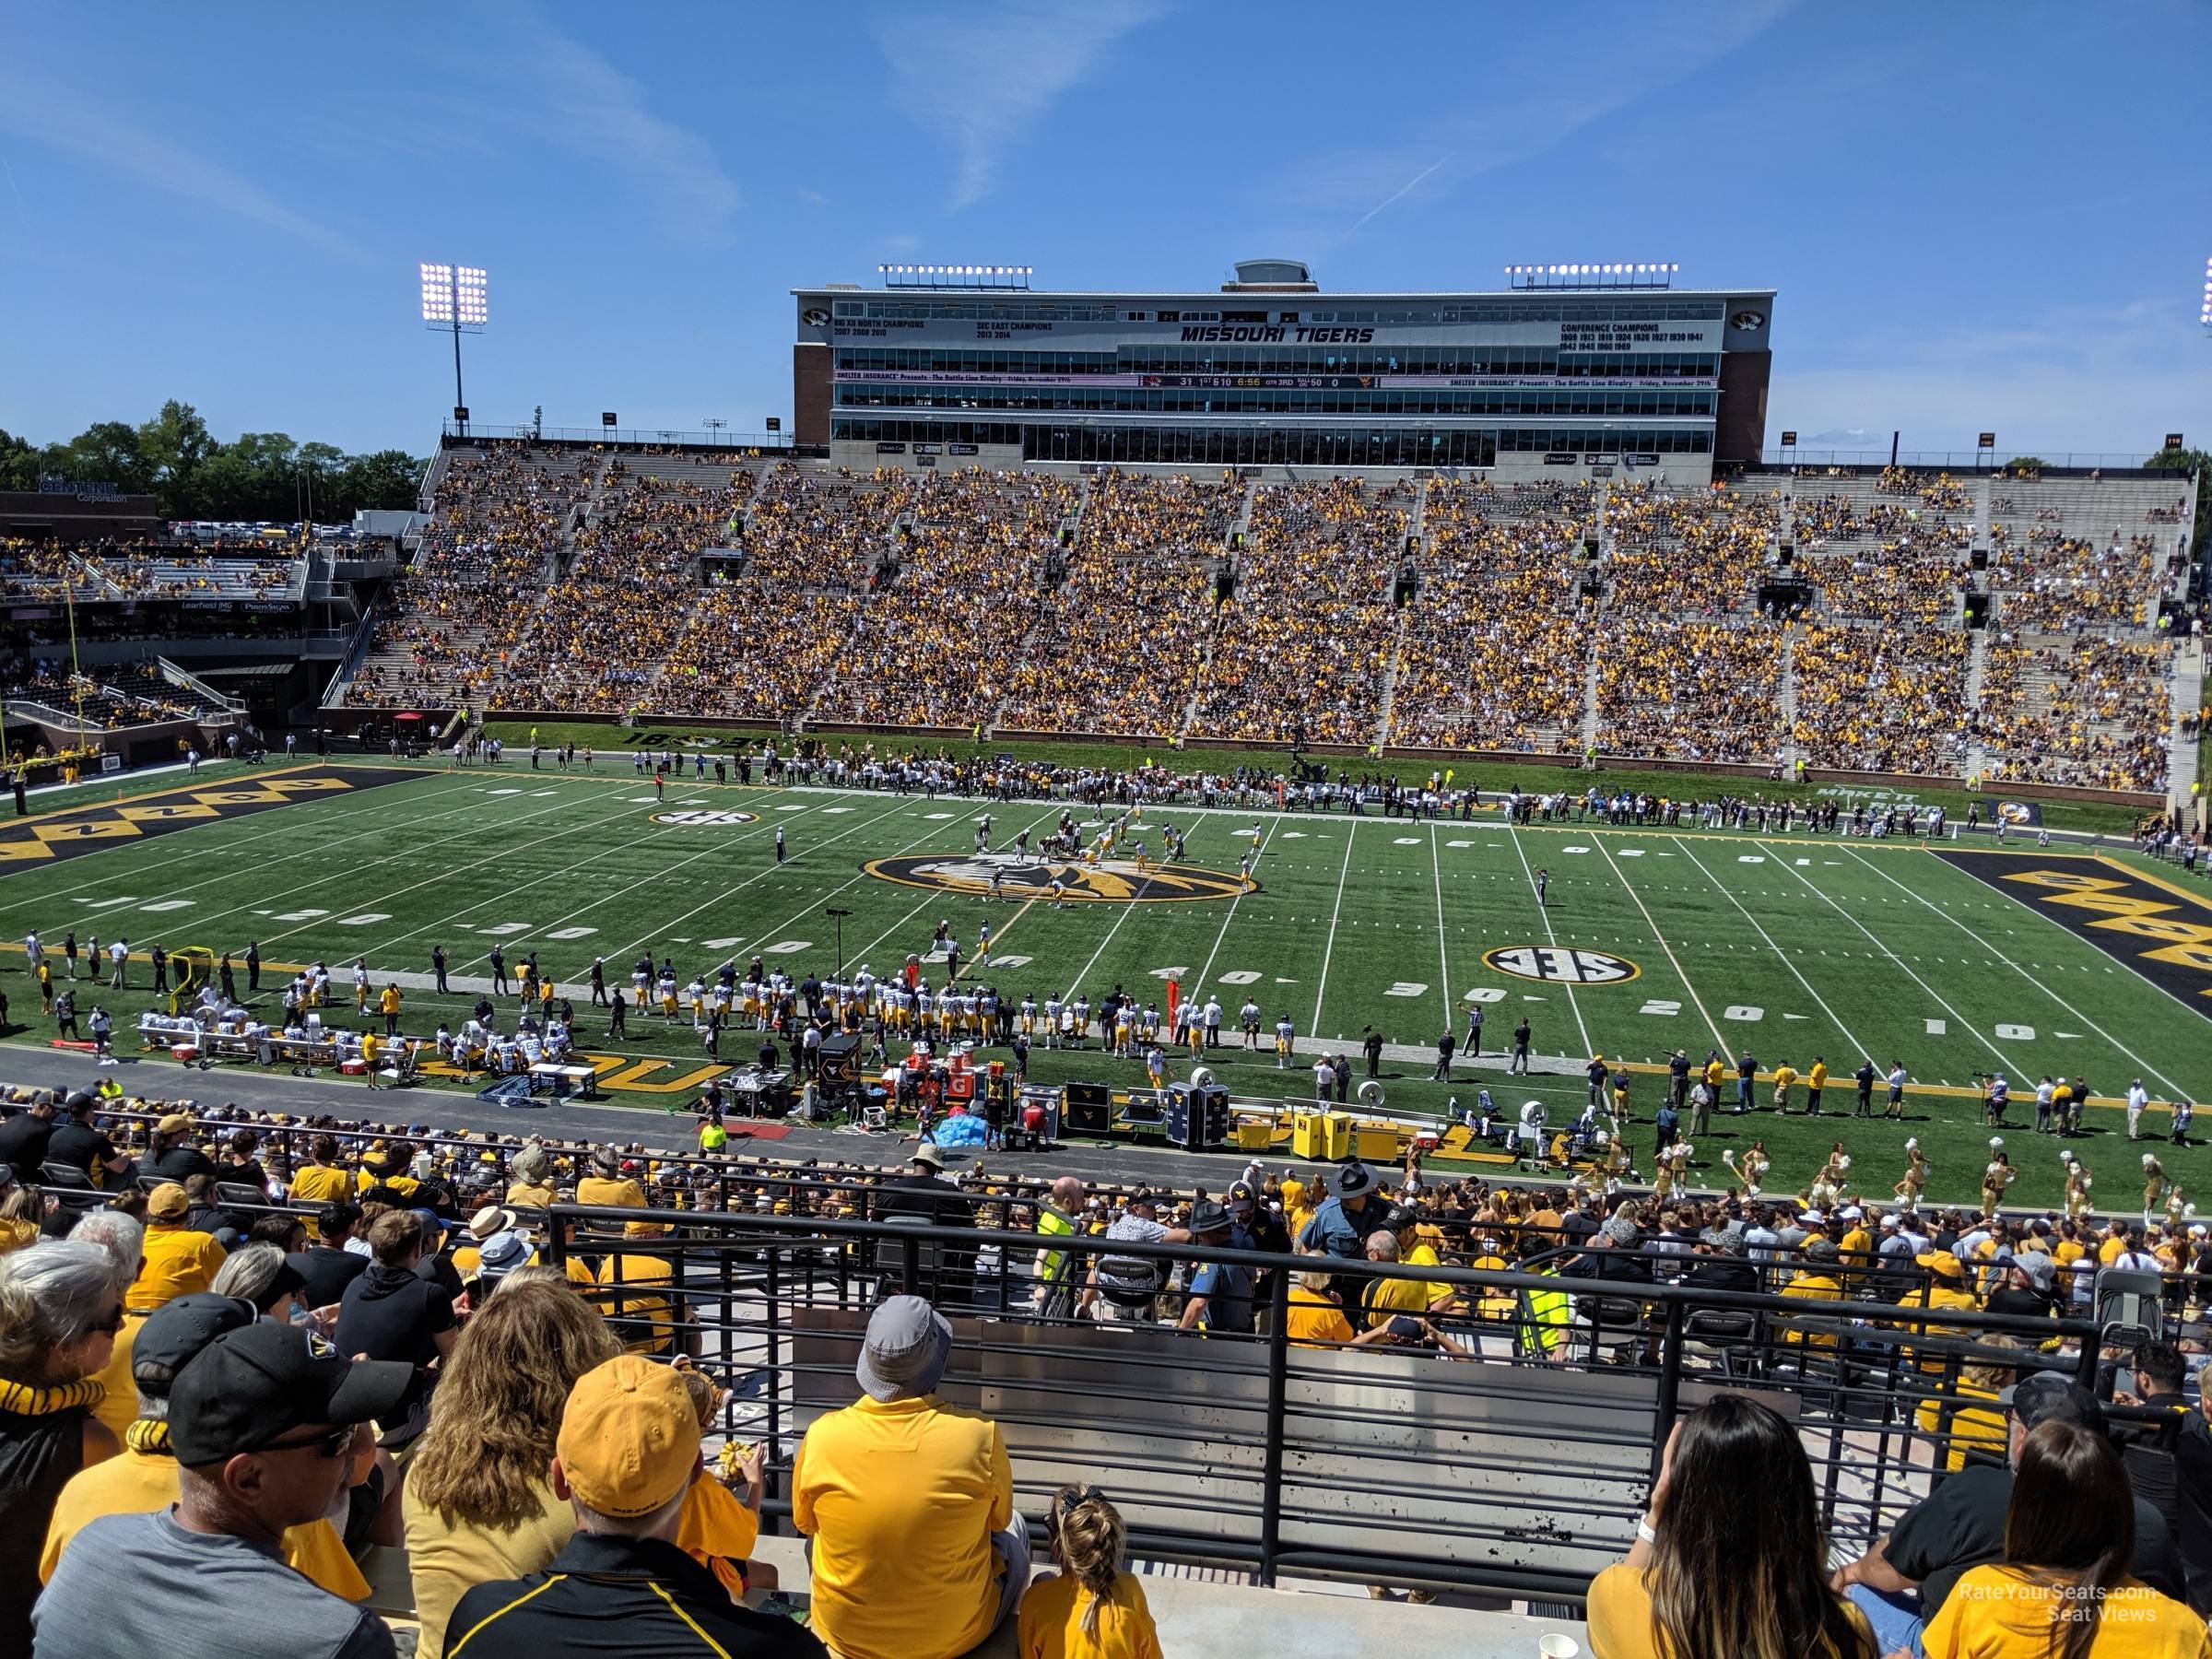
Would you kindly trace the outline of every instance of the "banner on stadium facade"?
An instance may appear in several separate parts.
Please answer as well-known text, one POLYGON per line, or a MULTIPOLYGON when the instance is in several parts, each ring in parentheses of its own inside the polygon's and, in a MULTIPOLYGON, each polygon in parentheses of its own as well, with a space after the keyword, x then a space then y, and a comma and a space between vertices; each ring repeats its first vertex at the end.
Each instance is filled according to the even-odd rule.
POLYGON ((1239 373, 1140 373, 1120 372, 1059 374, 953 371, 845 369, 834 371, 833 381, 840 384, 1038 386, 1068 389, 1181 389, 1464 390, 1525 389, 1647 390, 1665 388, 1712 389, 1717 386, 1717 377, 1613 375, 1585 377, 1501 374, 1482 375, 1239 373))

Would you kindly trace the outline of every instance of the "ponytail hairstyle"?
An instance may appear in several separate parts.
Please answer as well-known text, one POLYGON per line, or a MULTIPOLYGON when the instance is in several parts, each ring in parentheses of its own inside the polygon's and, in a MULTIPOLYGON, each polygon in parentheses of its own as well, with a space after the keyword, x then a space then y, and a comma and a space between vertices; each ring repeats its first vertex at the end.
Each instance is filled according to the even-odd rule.
POLYGON ((1081 1615, 1084 1635, 1096 1639, 1100 1604, 1112 1594, 1126 1543, 1126 1525, 1118 1511, 1095 1486, 1062 1487, 1053 1500, 1049 1522, 1053 1552, 1089 1597, 1081 1615))

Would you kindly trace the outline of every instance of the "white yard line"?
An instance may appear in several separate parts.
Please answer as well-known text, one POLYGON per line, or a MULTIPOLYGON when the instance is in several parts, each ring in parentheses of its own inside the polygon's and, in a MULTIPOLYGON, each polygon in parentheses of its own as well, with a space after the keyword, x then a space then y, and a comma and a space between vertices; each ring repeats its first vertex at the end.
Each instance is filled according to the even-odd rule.
MULTIPOLYGON (((1597 1051, 1594 1047, 1571 982, 1567 982, 1564 987, 1582 1038, 1582 1053, 1594 1055, 1597 1051)), ((1506 829, 1521 863, 1532 897, 1535 890, 1535 877, 1522 843, 1520 825, 1506 824, 1506 829)), ((1539 901, 1539 912, 1543 916, 1548 946, 1557 950, 1558 943, 1547 905, 1539 901)))
MULTIPOLYGON (((864 869, 835 888, 813 895, 800 910, 734 951, 732 956, 744 956, 778 934, 824 909, 829 901, 870 877, 864 869)), ((772 865, 757 876, 736 885, 726 893, 672 920, 664 928, 677 925, 750 885, 752 881, 783 867, 772 865)), ((904 809, 903 805, 830 837, 818 845, 829 846, 866 829, 904 809)), ((952 826, 933 826, 888 856, 902 856, 952 826)), ((640 939, 623 947, 623 952, 647 941, 640 939)), ((794 862, 806 853, 792 854, 794 862)))
POLYGON ((1443 895, 1436 823, 1432 820, 1430 826, 1433 884, 1436 897, 1436 916, 1439 933, 1440 971, 1441 978, 1440 992, 1444 1011, 1443 1025, 1446 1030, 1456 1030, 1455 1009, 1452 1000, 1443 895))
MULTIPOLYGON (((484 830, 480 822, 469 827, 370 862, 346 873, 345 881, 350 884, 366 872, 393 863, 409 863, 418 860, 425 853, 455 841, 480 840, 484 830)), ((258 893, 253 897, 269 899, 269 903, 262 908, 272 910, 300 896, 315 896, 329 889, 335 878, 327 874, 316 880, 273 894, 258 893)), ((247 902, 190 916, 183 924, 199 929, 216 920, 253 912, 255 907, 247 902)), ((326 915, 315 918, 300 925, 275 935, 257 935, 250 925, 246 931, 256 944, 271 943, 279 938, 291 936, 320 924, 327 924, 330 918, 326 915)), ((556 803, 523 815, 511 821, 521 823, 557 812, 572 803, 556 803)), ((232 884, 240 878, 241 872, 231 871, 211 880, 232 884)), ((376 900, 360 900, 360 908, 365 909, 376 900)), ((426 883, 417 883, 399 891, 408 891, 426 883)), ((522 845, 535 845, 539 843, 532 841, 522 845)), ((540 840, 557 839, 547 836, 540 840)), ((362 954, 358 948, 354 954, 362 954)))
POLYGON ((1347 818, 1347 844, 1345 857, 1324 947, 1324 957, 1317 987, 1315 1010, 1308 1030, 1318 1036, 1324 998, 1347 878, 1351 862, 1353 843, 1359 818, 1347 818))
MULTIPOLYGON (((863 961, 865 952, 876 948, 909 924, 912 918, 935 900, 941 901, 944 894, 924 897, 896 922, 866 945, 857 947, 853 954, 853 961, 863 961)), ((1034 831, 1038 826, 1055 816, 1049 811, 1027 826, 1028 830, 1034 831)), ((1009 924, 1009 927, 1038 900, 1032 899, 1022 906, 1009 924)), ((977 968, 985 965, 979 960, 977 968)))
MULTIPOLYGON (((1245 892, 1241 889, 1230 905, 1213 947, 1185 996, 1194 1001, 1205 984, 1245 892)), ((1280 824, 1279 817, 1268 829, 1253 856, 1253 869, 1255 874, 1265 857, 1268 846, 1280 824)))
MULTIPOLYGON (((725 853, 743 841, 768 832, 811 808, 801 808, 798 813, 776 819, 773 826, 765 819, 724 840, 710 840, 710 843, 696 853, 660 867, 591 901, 561 914, 543 925, 547 934, 641 887, 656 883, 703 859, 725 853)), ((565 880, 586 865, 619 848, 612 846, 528 885, 533 886, 565 880)), ((645 846, 664 837, 681 834, 686 827, 675 826, 654 832, 629 845, 645 846)), ((460 963, 464 969, 488 960, 488 949, 460 963)), ((510 889, 506 897, 527 888, 510 889)))
MULTIPOLYGON (((368 836, 383 833, 388 825, 318 841, 311 848, 266 861, 265 868, 304 858, 323 858, 331 849, 368 836)), ((113 873, 41 892, 25 903, 42 904, 94 888, 114 888, 119 878, 113 873)), ((319 802, 362 802, 362 810, 337 816, 329 822, 342 823, 383 808, 371 806, 363 796, 342 796, 335 794, 299 797, 289 804, 303 805, 319 802)), ((259 833, 241 835, 235 843, 226 843, 224 850, 228 852, 232 844, 243 850, 273 836, 297 833, 300 826, 295 818, 259 833)), ((182 887, 164 888, 161 897, 172 897, 236 879, 236 870, 182 887)), ((182 830, 167 831, 159 839, 164 841, 194 830, 216 828, 237 821, 216 818, 191 824, 182 830)), ((127 841, 112 842, 102 851, 145 850, 142 841, 127 841)), ((424 822, 449 816, 452 812, 431 814, 424 822)), ((434 798, 453 792, 441 791, 427 798, 434 798)), ((452 811, 467 810, 467 805, 452 811)), ((279 816, 276 808, 268 816, 279 816)))
POLYGON ((1645 921, 1648 930, 1664 953, 1718 1046, 1724 1052, 1730 1046, 1696 990, 1688 974, 1640 896, 1630 883, 1611 853, 1606 849, 1602 839, 1593 838, 1593 842, 1602 853, 1613 873, 1645 921))
MULTIPOLYGON (((446 867, 421 880, 359 902, 364 907, 386 902, 438 883, 451 881, 466 872, 526 850, 604 828, 624 815, 632 803, 625 801, 620 810, 594 817, 582 823, 498 850, 465 864, 446 867)), ((352 954, 361 957, 384 951, 406 939, 478 911, 535 885, 546 877, 536 877, 436 918, 433 922, 354 950, 352 954)), ((318 917, 267 937, 270 943, 327 924, 328 917, 318 917)), ((574 802, 557 802, 544 808, 523 816, 523 822, 574 806, 574 802)), ((613 843, 594 857, 614 851, 622 843, 613 843)), ((425 848, 411 849, 411 855, 418 855, 425 848)))
MULTIPOLYGON (((2041 981, 2019 967, 2007 953, 1984 939, 1972 929, 1910 888, 1906 887, 1871 863, 1868 866, 1920 903, 1966 933, 1985 949, 1993 958, 2003 961, 2046 995, 2071 1018, 2085 1025, 2119 1053, 2125 1055, 2139 1067, 2144 1075, 2156 1077, 2177 1096, 2184 1092, 2180 1085, 2111 1035, 2093 1020, 2041 981)), ((2085 943, 2062 924, 2031 906, 2022 905, 2022 908, 2038 916, 2066 935, 2069 941, 2077 945, 2085 943)), ((1846 848, 1860 863, 1867 863, 1853 850, 1846 848)))
POLYGON ((1872 1056, 1874 1051, 1863 1044, 1793 962, 1759 921, 1712 873, 1679 836, 1671 838, 1712 886, 1734 906, 1806 992, 1853 1048, 1864 1056, 1872 1056))
MULTIPOLYGON (((1993 1040, 1982 1035, 1980 1028, 1947 1000, 1906 964, 1885 942, 1793 865, 1783 863, 1782 866, 1800 881, 1871 942, 1937 1005, 1945 1009, 1959 1025, 1973 1034, 1977 1041, 2004 1065, 2009 1066, 2015 1064, 1993 1040)), ((1878 1059, 1878 1055, 1868 1050, 1868 1056, 1878 1059)))

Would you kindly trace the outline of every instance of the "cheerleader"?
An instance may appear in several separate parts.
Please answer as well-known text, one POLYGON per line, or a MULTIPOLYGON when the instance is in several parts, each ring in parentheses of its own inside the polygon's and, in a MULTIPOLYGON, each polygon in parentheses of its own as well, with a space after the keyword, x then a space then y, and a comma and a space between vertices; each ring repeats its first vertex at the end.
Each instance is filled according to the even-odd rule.
POLYGON ((2150 1228, 2152 1215, 2171 1183, 2156 1156, 2147 1152, 2142 1157, 2144 1179, 2143 1204, 2143 1223, 2147 1231, 2150 1228))
POLYGON ((1605 1190, 1609 1194, 1618 1191, 1622 1182, 1634 1174, 1631 1158, 1625 1141, 1617 1132, 1609 1135, 1602 1166, 1606 1179, 1605 1190))
POLYGON ((2093 1178, 2071 1148, 2063 1148, 2062 1160, 2066 1170, 2065 1194, 2065 1208, 2067 1218, 2078 1223, 2086 1219, 2090 1210, 2090 1194, 2093 1178))
POLYGON ((1690 1158, 1694 1150, 1690 1143, 1677 1140, 1657 1155, 1653 1191, 1654 1203, 1664 1204, 1683 1187, 1690 1158))
POLYGON ((1834 1205, 1841 1195, 1843 1184, 1852 1162, 1840 1141, 1833 1146, 1826 1162, 1809 1185, 1807 1195, 1816 1206, 1824 1207, 1834 1205))
POLYGON ((1747 1198, 1755 1199, 1759 1195, 1763 1180, 1771 1164, 1771 1159, 1764 1147, 1763 1139, 1755 1139, 1742 1156, 1740 1162, 1729 1151, 1724 1150, 1723 1160, 1743 1185, 1747 1198))
POLYGON ((1931 1171, 1930 1167, 1916 1137, 1908 1137, 1904 1147, 1908 1157, 1908 1168, 1899 1182, 1893 1185, 1893 1194, 1900 1200, 1903 1207, 1907 1212, 1916 1211, 1919 1198, 1931 1171))
POLYGON ((1994 1218, 2006 1190, 2019 1173, 2009 1162, 2008 1156, 2005 1153, 2003 1136, 1992 1137, 1989 1144, 1993 1156, 1981 1181, 1982 1217, 1985 1221, 1994 1218))
POLYGON ((2169 1231, 2177 1239, 2185 1237, 2185 1223, 2193 1215, 2194 1206, 2184 1203, 2183 1188, 2178 1182, 2170 1182, 2164 1203, 2164 1212, 2169 1231))

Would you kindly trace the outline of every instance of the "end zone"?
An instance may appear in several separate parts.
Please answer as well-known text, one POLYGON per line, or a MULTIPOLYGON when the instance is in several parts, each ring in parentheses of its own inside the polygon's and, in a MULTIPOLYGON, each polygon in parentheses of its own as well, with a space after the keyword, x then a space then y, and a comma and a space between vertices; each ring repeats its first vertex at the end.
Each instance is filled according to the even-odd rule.
POLYGON ((220 783, 183 786, 144 794, 110 804, 69 809, 0 826, 0 876, 101 849, 115 841, 156 836, 214 820, 229 819, 329 794, 358 791, 412 780, 421 775, 396 768, 336 766, 230 778, 220 783))
POLYGON ((1945 849, 1935 849, 1935 855, 2063 927, 2212 1021, 2212 904, 2111 861, 2043 860, 2006 853, 1945 849))

